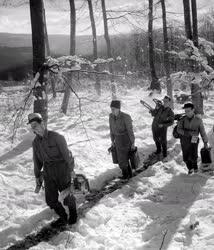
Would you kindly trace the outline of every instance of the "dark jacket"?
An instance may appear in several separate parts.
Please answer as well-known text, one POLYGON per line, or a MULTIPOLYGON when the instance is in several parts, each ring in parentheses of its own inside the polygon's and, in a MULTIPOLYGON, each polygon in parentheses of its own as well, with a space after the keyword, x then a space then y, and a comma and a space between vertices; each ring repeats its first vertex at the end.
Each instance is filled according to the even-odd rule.
POLYGON ((159 127, 158 125, 162 124, 164 128, 168 128, 167 127, 172 125, 174 121, 174 114, 170 107, 165 107, 162 105, 161 104, 160 108, 151 110, 151 113, 154 118, 152 124, 152 129, 158 129, 159 127))
POLYGON ((189 118, 186 116, 180 120, 179 120, 177 128, 177 132, 182 136, 187 137, 197 136, 200 134, 204 143, 208 142, 208 140, 204 127, 202 119, 195 115, 191 118, 189 118))
POLYGON ((47 166, 57 162, 65 162, 69 167, 70 165, 70 157, 69 152, 66 141, 64 137, 56 132, 46 130, 44 135, 45 136, 41 137, 37 135, 36 136, 33 142, 33 152, 34 170, 35 176, 37 179, 40 175, 42 167, 45 165, 47 166))
POLYGON ((111 141, 115 143, 119 146, 129 146, 135 142, 135 139, 133 131, 132 121, 131 116, 123 112, 120 112, 118 116, 117 117, 112 114, 109 115, 109 119, 110 131, 111 141))

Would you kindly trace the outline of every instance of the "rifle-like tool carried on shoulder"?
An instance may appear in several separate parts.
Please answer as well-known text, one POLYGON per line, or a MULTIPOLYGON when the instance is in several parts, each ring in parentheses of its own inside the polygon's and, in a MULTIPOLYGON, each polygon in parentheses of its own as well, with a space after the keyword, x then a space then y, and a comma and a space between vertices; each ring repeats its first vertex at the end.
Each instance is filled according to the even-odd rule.
POLYGON ((140 103, 144 106, 149 110, 150 110, 150 111, 154 109, 146 102, 142 100, 140 100, 140 103))
POLYGON ((163 105, 162 101, 155 98, 153 100, 157 106, 159 106, 163 105))
POLYGON ((178 121, 184 117, 185 115, 185 113, 180 113, 182 114, 175 114, 174 116, 174 120, 178 121))
MULTIPOLYGON (((140 100, 140 103, 144 106, 149 110, 151 110, 149 111, 153 110, 155 109, 146 102, 142 100, 140 100)), ((157 106, 159 106, 164 105, 161 103, 163 102, 159 100, 154 98, 153 100, 155 103, 157 108, 157 106)))

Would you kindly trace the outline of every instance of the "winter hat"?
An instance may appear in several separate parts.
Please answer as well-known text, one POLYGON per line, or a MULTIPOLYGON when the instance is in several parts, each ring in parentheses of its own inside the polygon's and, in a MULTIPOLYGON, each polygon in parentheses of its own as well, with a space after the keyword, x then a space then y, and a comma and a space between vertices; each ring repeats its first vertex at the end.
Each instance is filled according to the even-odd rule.
POLYGON ((186 103, 185 105, 184 103, 183 109, 189 108, 194 109, 194 105, 191 103, 186 103))
POLYGON ((112 107, 115 108, 120 109, 121 107, 121 102, 118 100, 112 100, 111 104, 110 105, 111 109, 112 107))
POLYGON ((42 114, 36 113, 30 113, 28 116, 28 124, 29 124, 34 121, 36 121, 40 123, 41 123, 41 122, 43 119, 41 115, 42 114))

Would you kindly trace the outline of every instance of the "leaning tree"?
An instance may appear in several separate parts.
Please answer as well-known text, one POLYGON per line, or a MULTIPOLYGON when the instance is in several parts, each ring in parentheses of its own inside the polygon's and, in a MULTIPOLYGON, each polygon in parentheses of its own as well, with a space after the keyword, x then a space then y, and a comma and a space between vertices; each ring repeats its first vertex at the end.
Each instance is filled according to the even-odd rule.
POLYGON ((149 63, 150 67, 151 79, 150 89, 153 90, 160 90, 160 83, 156 74, 154 59, 154 50, 153 33, 153 0, 149 0, 149 10, 148 19, 149 17, 148 26, 148 33, 149 51, 149 63))
MULTIPOLYGON (((93 43, 93 59, 96 60, 98 56, 97 38, 96 26, 95 21, 93 7, 92 0, 87 0, 88 4, 90 18, 92 31, 93 43)), ((96 91, 99 96, 101 95, 101 88, 100 79, 98 74, 95 74, 96 79, 95 88, 96 91)), ((97 64, 95 68, 95 70, 99 71, 99 64, 97 64)))
MULTIPOLYGON (((70 55, 75 55, 76 45, 76 16, 75 1, 73 0, 69 0, 70 6, 70 55)), ((72 82, 72 71, 69 73, 68 73, 70 76, 70 82, 67 82, 67 83, 65 87, 65 91, 61 108, 62 112, 65 114, 67 113, 68 105, 71 92, 71 88, 70 85, 72 82)))
POLYGON ((34 106, 34 112, 40 113, 43 117, 43 118, 47 123, 47 101, 46 86, 44 76, 45 71, 43 69, 43 65, 45 61, 45 38, 44 19, 43 4, 43 0, 30 0, 30 14, 31 18, 32 36, 33 59, 33 72, 34 76, 38 77, 38 81, 35 81, 35 83, 33 87, 33 93, 35 97, 34 106))
MULTIPOLYGON (((167 24, 166 11, 165 0, 161 0, 162 13, 163 31, 163 35, 164 53, 164 65, 166 76, 166 77, 167 95, 170 96, 172 101, 173 101, 173 94, 172 84, 170 76, 170 71, 169 54, 169 41, 168 37, 167 24)), ((173 102, 172 103, 172 108, 173 106, 173 102)))
MULTIPOLYGON (((112 58, 112 54, 111 43, 109 33, 108 24, 108 20, 106 11, 106 7, 105 0, 101 0, 102 12, 103 16, 104 32, 104 36, 106 43, 107 49, 107 53, 108 59, 112 58)), ((109 61, 109 70, 111 74, 111 84, 112 98, 115 99, 116 97, 116 88, 114 83, 113 70, 113 62, 111 61, 109 61)))

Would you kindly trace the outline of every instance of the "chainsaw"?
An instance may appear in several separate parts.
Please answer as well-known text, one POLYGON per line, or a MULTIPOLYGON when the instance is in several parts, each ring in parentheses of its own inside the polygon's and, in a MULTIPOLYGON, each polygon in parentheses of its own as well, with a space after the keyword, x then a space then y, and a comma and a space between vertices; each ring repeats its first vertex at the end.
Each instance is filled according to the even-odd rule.
MULTIPOLYGON (((74 196, 76 194, 80 194, 80 193, 84 195, 90 192, 90 188, 88 179, 82 174, 76 174, 75 173, 74 178, 71 179, 71 184, 69 188, 72 194, 73 192, 74 196)), ((44 182, 43 172, 42 170, 40 177, 40 183, 36 185, 35 191, 33 192, 38 193, 39 193, 42 187, 42 189, 44 189, 43 180, 44 182)))

